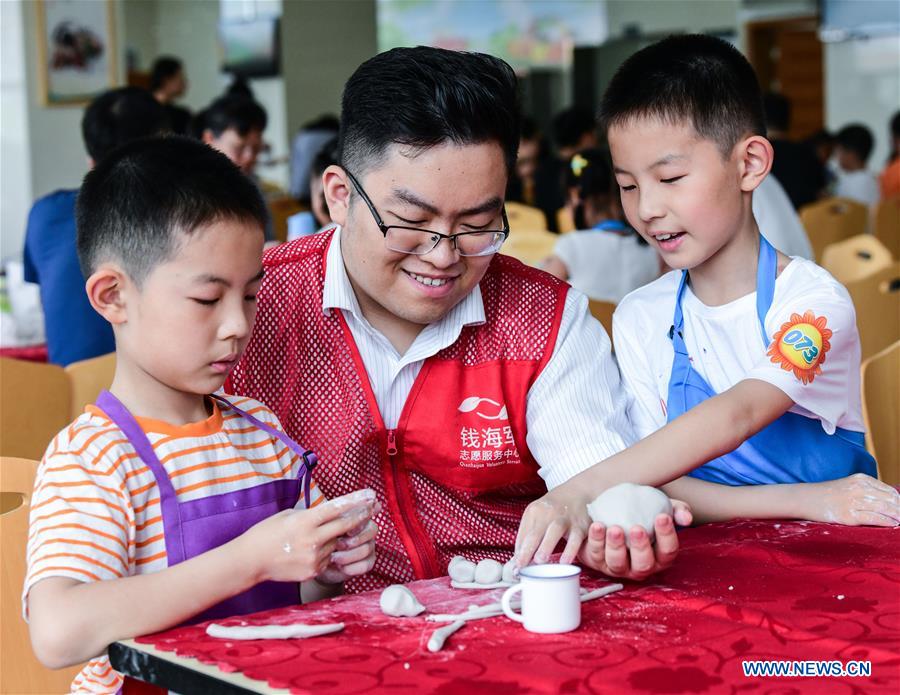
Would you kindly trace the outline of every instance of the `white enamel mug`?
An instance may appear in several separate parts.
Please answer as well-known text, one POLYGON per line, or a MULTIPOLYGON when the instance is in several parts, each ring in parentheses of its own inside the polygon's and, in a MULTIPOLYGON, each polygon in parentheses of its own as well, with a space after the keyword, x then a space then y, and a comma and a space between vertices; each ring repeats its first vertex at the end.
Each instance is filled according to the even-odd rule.
POLYGON ((507 589, 502 596, 501 603, 505 615, 511 619, 524 624, 525 629, 531 632, 548 634, 572 631, 579 627, 581 618, 580 585, 580 567, 568 564, 544 564, 525 567, 519 571, 520 583, 507 589), (521 591, 521 614, 515 612, 511 607, 512 596, 521 591))

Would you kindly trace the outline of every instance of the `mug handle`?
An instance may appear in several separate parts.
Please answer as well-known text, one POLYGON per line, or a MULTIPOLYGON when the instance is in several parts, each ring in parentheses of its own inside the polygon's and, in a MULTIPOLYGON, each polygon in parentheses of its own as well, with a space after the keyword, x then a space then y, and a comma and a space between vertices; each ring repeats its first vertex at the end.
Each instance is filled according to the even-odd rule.
POLYGON ((521 614, 514 612, 511 606, 511 601, 514 595, 522 590, 523 585, 521 582, 505 590, 501 600, 501 606, 504 613, 508 618, 521 623, 524 621, 521 614))

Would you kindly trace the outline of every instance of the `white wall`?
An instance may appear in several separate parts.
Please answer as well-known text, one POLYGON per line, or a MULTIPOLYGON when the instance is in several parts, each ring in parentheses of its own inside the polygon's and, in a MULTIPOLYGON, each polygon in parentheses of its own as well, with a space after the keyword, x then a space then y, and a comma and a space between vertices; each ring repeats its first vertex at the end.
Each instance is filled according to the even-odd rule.
POLYGON ((875 138, 875 148, 869 160, 869 169, 876 173, 882 169, 889 151, 888 136, 888 121, 900 107, 900 36, 888 36, 866 40, 856 40, 826 44, 824 56, 826 127, 833 132, 853 122, 862 123, 871 129, 875 138))
POLYGON ((4 258, 17 255, 21 252, 22 236, 31 202, 31 173, 29 143, 28 100, 24 46, 24 28, 23 7, 22 3, 0 2, 0 23, 3 33, 3 39, 0 43, 0 154, 0 256, 4 258))

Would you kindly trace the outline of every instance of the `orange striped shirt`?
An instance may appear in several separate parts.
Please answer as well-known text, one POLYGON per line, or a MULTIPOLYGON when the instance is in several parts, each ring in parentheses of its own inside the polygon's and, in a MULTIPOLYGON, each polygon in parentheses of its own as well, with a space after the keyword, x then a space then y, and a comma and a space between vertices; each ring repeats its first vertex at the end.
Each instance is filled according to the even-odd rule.
MULTIPOLYGON (((151 470, 145 466, 121 431, 96 406, 88 406, 82 415, 53 439, 38 470, 32 502, 27 553, 28 568, 23 593, 23 612, 27 620, 27 596, 32 585, 48 577, 66 577, 82 581, 101 581, 162 570, 168 566, 160 507, 160 494, 151 470)), ((296 477, 303 461, 281 442, 232 411, 221 412, 216 404, 212 415, 207 420, 178 427, 156 420, 137 418, 171 480, 180 502, 226 493, 286 477, 296 477)), ((105 656, 91 661, 72 683, 72 693, 115 693, 123 681, 105 656)), ((281 432, 282 428, 275 415, 259 402, 247 398, 227 396, 228 401, 281 432)), ((312 507, 325 500, 312 483, 312 507)), ((297 507, 305 506, 302 495, 297 507)))

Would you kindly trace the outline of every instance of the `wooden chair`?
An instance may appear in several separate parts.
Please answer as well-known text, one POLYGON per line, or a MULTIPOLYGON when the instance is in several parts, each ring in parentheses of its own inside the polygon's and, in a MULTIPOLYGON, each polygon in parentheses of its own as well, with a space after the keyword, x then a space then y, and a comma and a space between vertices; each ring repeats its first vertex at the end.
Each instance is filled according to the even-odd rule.
POLYGON ((863 401, 863 415, 867 431, 866 436, 867 447, 878 462, 878 477, 886 483, 895 486, 900 485, 900 340, 884 350, 864 361, 861 368, 863 401))
POLYGON ((816 260, 820 262, 824 249, 829 245, 866 232, 868 218, 868 210, 865 205, 849 199, 841 198, 830 198, 803 207, 799 212, 801 220, 809 238, 816 260))
POLYGON ((521 203, 513 202, 509 202, 505 205, 510 227, 512 233, 520 231, 547 231, 547 223, 546 218, 542 210, 521 203))
POLYGON ((552 254, 559 236, 545 230, 517 230, 512 232, 501 249, 502 253, 516 258, 524 263, 537 267, 552 254))
POLYGON ((900 260, 900 197, 894 197, 880 201, 876 207, 874 213, 873 229, 876 236, 890 252, 895 260, 900 260))
POLYGON ((600 321, 610 338, 612 340, 612 316, 617 304, 605 301, 589 299, 589 310, 593 317, 600 321))
POLYGON ((562 207, 556 212, 557 229, 560 234, 564 234, 575 230, 575 225, 572 212, 569 207, 562 207))
POLYGON ((101 391, 110 388, 115 373, 116 361, 115 353, 110 353, 102 356, 81 361, 69 365, 64 369, 71 382, 71 402, 70 419, 75 419, 82 413, 86 405, 95 402, 101 391))
POLYGON ((892 259, 890 251, 874 236, 866 234, 860 234, 840 242, 834 243, 826 247, 822 255, 821 265, 833 275, 839 281, 844 284, 862 279, 891 265, 892 259))
POLYGON ((0 607, 3 617, 0 626, 0 692, 36 694, 67 693, 74 678, 82 666, 77 666, 55 671, 47 669, 37 660, 32 651, 27 626, 21 616, 21 596, 26 570, 26 549, 30 503, 38 461, 20 458, 0 457, 0 547, 2 551, 2 568, 0 572, 0 607))
POLYGON ((862 359, 865 360, 900 339, 900 261, 895 263, 863 279, 845 284, 854 302, 862 349, 862 359))
POLYGON ((71 421, 72 393, 70 381, 65 371, 59 366, 0 357, 0 455, 40 459, 54 436, 71 421))

